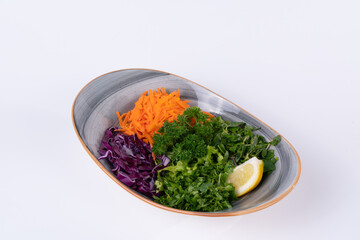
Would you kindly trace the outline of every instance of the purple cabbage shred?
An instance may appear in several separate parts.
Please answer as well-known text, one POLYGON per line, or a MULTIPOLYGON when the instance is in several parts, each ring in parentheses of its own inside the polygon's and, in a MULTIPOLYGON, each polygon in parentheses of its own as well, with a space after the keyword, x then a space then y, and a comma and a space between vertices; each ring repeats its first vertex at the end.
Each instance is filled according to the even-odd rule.
POLYGON ((157 157, 162 162, 156 165, 152 155, 151 146, 140 139, 135 135, 128 136, 120 133, 113 128, 107 129, 101 142, 99 152, 101 156, 97 159, 107 159, 114 167, 112 170, 120 181, 129 187, 149 197, 160 195, 156 191, 154 184, 157 176, 157 171, 166 167, 169 163, 170 159, 164 155, 157 157))

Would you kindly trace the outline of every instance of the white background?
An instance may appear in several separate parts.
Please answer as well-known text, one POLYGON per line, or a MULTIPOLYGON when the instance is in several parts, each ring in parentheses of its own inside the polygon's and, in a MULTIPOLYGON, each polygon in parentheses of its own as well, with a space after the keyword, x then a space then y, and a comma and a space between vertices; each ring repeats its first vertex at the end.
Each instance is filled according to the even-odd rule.
POLYGON ((233 239, 354 239, 358 237, 360 145, 360 99, 359 95, 360 87, 360 1, 176 1, 28 1, 0 0, 0 145, 1 149, 0 182, 0 239, 233 239), (149 205, 127 193, 102 172, 84 150, 76 136, 71 119, 71 107, 77 93, 90 80, 106 72, 131 67, 153 68, 180 75, 201 84, 233 101, 271 126, 287 138, 297 149, 302 161, 302 172, 298 185, 287 197, 269 208, 248 215, 224 218, 210 218, 181 215, 165 211, 149 205))

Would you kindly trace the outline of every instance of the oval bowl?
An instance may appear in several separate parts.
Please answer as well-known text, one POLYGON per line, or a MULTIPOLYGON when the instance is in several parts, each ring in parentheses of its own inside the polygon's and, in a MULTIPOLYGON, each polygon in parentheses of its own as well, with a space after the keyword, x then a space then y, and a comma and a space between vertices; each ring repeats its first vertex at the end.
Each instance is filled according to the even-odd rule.
POLYGON ((144 195, 133 190, 120 182, 112 172, 111 166, 107 160, 98 160, 99 155, 98 150, 102 138, 106 129, 110 127, 117 127, 118 123, 115 111, 126 112, 132 109, 136 101, 144 91, 164 87, 169 92, 180 89, 181 99, 191 100, 190 105, 199 107, 203 110, 220 116, 226 120, 235 121, 243 121, 255 127, 260 127, 256 134, 262 135, 268 140, 278 135, 276 131, 260 120, 240 107, 210 90, 196 83, 176 75, 161 71, 149 69, 124 69, 104 74, 96 78, 90 82, 80 91, 75 100, 72 109, 72 118, 75 131, 85 149, 98 166, 115 182, 128 192, 140 199, 154 206, 173 212, 192 215, 218 217, 223 216, 232 216, 246 214, 260 210, 270 206, 284 198, 295 186, 298 181, 301 170, 301 164, 299 156, 293 146, 282 136, 282 140, 275 148, 275 153, 279 159, 276 165, 276 170, 270 175, 264 178, 256 189, 240 198, 234 203, 232 208, 214 212, 200 212, 180 210, 159 204, 144 195))

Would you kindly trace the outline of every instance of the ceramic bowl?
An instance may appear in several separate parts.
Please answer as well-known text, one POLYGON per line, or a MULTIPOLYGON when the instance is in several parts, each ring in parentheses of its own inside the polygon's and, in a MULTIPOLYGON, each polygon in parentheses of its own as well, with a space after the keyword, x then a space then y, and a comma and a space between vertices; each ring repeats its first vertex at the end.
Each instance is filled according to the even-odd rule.
POLYGON ((237 121, 243 121, 255 127, 262 127, 257 133, 263 136, 268 140, 279 134, 275 130, 240 107, 221 96, 208 89, 182 77, 162 71, 147 69, 124 69, 102 75, 88 83, 80 92, 74 102, 72 110, 72 117, 75 130, 83 146, 97 165, 115 182, 132 195, 154 206, 170 211, 184 214, 206 216, 232 216, 250 213, 263 209, 281 200, 292 190, 298 181, 301 169, 300 159, 294 147, 282 136, 282 140, 275 148, 275 154, 280 158, 276 165, 276 170, 270 175, 264 178, 256 189, 240 198, 234 203, 232 208, 214 212, 200 212, 179 210, 156 203, 144 195, 133 190, 120 182, 112 172, 112 167, 107 160, 98 160, 99 155, 98 150, 100 143, 106 129, 110 127, 117 127, 118 123, 115 111, 126 112, 134 108, 134 103, 144 91, 164 87, 169 92, 180 89, 182 99, 191 100, 190 106, 198 106, 203 110, 221 116, 226 120, 237 121))

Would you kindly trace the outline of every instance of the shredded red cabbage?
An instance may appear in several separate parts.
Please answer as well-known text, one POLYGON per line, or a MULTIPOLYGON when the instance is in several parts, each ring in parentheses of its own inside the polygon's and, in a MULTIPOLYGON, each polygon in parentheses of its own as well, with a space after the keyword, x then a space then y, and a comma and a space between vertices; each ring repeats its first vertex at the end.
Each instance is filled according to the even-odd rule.
POLYGON ((110 128, 106 130, 99 150, 100 155, 99 159, 106 159, 115 166, 112 170, 120 181, 131 188, 150 197, 159 195, 156 191, 154 184, 157 175, 157 171, 169 165, 170 159, 164 155, 156 158, 161 160, 161 164, 155 165, 150 145, 141 140, 135 135, 128 136, 115 131, 115 128, 110 128))

